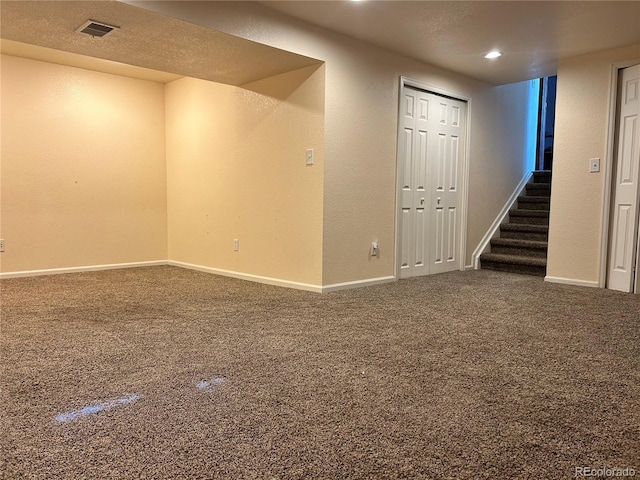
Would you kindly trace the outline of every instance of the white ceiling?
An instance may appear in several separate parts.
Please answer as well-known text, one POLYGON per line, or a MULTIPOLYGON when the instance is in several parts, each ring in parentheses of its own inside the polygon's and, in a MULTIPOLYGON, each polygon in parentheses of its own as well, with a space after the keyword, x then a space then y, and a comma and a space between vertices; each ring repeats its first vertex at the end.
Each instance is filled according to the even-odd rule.
MULTIPOLYGON (((503 84, 555 74, 558 59, 618 47, 640 44, 640 1, 466 1, 462 0, 430 1, 371 0, 357 2, 341 1, 265 1, 259 3, 271 9, 437 66, 495 84, 503 84), (494 47, 505 53, 501 58, 489 61, 481 55, 494 47)), ((72 57, 56 55, 42 48, 38 51, 32 45, 111 61, 109 68, 116 68, 115 62, 151 69, 144 73, 153 77, 153 70, 238 85, 319 62, 313 59, 263 45, 112 0, 90 1, 0 1, 0 37, 24 44, 2 42, 2 52, 62 63, 75 61, 72 57), (73 31, 89 19, 102 21, 123 27, 116 34, 97 40, 73 31)), ((168 81, 173 78, 160 75, 157 81, 168 81)))
POLYGON ((428 1, 372 0, 355 2, 346 1, 265 1, 260 3, 270 8, 294 17, 391 50, 424 62, 495 84, 511 83, 555 74, 558 60, 587 53, 636 44, 640 44, 640 1, 428 1), (490 49, 497 49, 505 53, 501 58, 489 61, 481 56, 490 49))

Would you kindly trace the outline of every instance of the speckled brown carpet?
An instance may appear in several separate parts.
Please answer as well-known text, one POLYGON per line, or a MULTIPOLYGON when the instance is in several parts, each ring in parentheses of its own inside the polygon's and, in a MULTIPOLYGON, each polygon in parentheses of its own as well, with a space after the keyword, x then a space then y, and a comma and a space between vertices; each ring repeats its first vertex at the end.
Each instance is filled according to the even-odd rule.
POLYGON ((486 271, 459 272, 322 295, 240 281, 172 267, 155 267, 4 280, 1 284, 1 472, 6 479, 399 479, 575 479, 576 468, 633 469, 640 477, 640 295, 545 283, 541 278, 486 271))

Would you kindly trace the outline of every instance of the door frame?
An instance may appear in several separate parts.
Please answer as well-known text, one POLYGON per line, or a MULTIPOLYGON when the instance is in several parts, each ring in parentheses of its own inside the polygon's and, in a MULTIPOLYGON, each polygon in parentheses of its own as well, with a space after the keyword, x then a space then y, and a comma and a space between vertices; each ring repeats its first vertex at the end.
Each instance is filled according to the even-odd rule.
POLYGON ((398 112, 397 123, 396 172, 395 236, 394 240, 395 246, 394 273, 396 281, 400 279, 401 257, 401 212, 402 202, 401 193, 401 160, 400 155, 402 135, 400 117, 402 113, 402 94, 405 87, 410 87, 440 96, 448 97, 466 103, 465 137, 463 142, 465 151, 462 160, 461 192, 460 205, 461 210, 459 256, 459 270, 466 270, 466 262, 467 224, 469 169, 471 97, 457 92, 401 76, 399 82, 397 114, 398 112))
MULTIPOLYGON (((615 140, 617 113, 618 83, 620 70, 629 67, 640 64, 640 58, 611 63, 609 90, 609 96, 608 127, 606 136, 605 171, 602 205, 601 241, 600 258, 600 268, 598 282, 599 288, 606 288, 608 268, 608 264, 611 224, 613 217, 611 214, 611 198, 613 190, 613 165, 615 161, 614 155, 615 147, 615 140)), ((640 293, 637 288, 639 275, 636 270, 636 293, 640 293)), ((637 248, 640 255, 640 236, 639 234, 637 248)))

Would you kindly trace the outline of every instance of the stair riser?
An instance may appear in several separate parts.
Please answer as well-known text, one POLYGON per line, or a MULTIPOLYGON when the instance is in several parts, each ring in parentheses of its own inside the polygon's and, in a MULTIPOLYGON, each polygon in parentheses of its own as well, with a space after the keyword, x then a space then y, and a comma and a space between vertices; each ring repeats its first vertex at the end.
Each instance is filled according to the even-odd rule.
POLYGON ((526 196, 545 197, 550 197, 551 193, 551 190, 549 186, 542 186, 542 184, 527 184, 526 189, 526 196))
POLYGON ((482 269, 492 270, 506 272, 531 275, 538 276, 542 276, 542 277, 546 275, 546 268, 542 267, 523 265, 518 265, 501 263, 482 261, 481 266, 482 269))
POLYGON ((549 174, 534 174, 531 181, 537 184, 541 183, 545 184, 546 183, 550 183, 551 179, 551 175, 549 174))
POLYGON ((545 211, 550 211, 550 201, 543 202, 537 203, 539 202, 532 202, 522 201, 518 200, 518 209, 526 210, 545 211))
POLYGON ((511 231, 502 231, 501 229, 500 238, 516 239, 525 240, 544 241, 548 241, 548 233, 517 232, 511 231))
POLYGON ((491 245, 491 252, 494 253, 525 256, 537 258, 547 258, 547 253, 545 249, 539 249, 523 248, 511 247, 497 246, 491 245))
POLYGON ((510 223, 513 224, 541 225, 549 225, 549 217, 534 217, 524 216, 510 215, 510 223))

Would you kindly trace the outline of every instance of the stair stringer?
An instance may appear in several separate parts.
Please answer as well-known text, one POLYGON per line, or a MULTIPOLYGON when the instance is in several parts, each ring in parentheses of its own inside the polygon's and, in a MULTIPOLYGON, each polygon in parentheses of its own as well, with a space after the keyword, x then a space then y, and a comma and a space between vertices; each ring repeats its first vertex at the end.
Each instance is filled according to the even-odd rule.
POLYGON ((533 171, 529 171, 523 178, 517 186, 485 234, 472 254, 471 261, 472 263, 471 268, 476 270, 480 268, 480 257, 483 253, 487 253, 490 248, 490 241, 499 236, 499 230, 501 225, 508 222, 508 217, 510 211, 518 201, 518 197, 524 192, 527 184, 533 175, 533 171))

